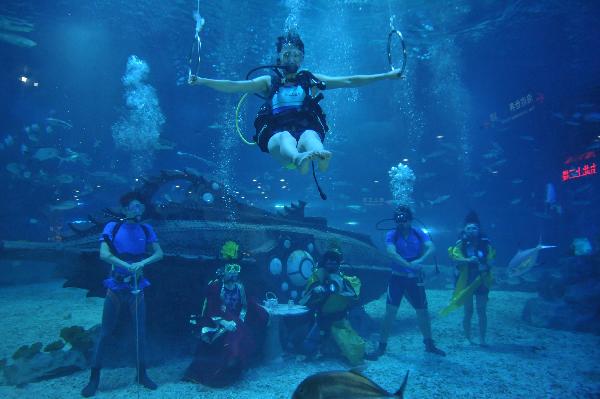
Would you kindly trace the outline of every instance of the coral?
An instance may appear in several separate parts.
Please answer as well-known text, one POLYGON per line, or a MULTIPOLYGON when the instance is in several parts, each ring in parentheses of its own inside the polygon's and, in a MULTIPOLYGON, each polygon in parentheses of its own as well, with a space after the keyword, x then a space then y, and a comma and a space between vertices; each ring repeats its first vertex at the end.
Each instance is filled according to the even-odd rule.
POLYGON ((83 353, 85 353, 92 349, 94 345, 90 332, 85 330, 82 326, 72 326, 63 328, 60 333, 60 337, 71 345, 75 349, 83 353))
POLYGON ((61 339, 58 340, 53 342, 47 345, 46 346, 43 350, 45 352, 49 352, 56 351, 62 349, 65 345, 65 341, 64 341, 61 339))
POLYGON ((12 356, 13 359, 28 359, 32 358, 41 351, 43 345, 40 341, 31 345, 24 345, 19 348, 12 356))

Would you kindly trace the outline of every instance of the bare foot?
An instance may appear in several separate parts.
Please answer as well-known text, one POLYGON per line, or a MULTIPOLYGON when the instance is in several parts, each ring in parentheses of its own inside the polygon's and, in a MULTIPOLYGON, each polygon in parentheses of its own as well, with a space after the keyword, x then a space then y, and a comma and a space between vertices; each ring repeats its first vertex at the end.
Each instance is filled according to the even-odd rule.
POLYGON ((330 161, 332 156, 332 153, 326 150, 320 150, 322 151, 318 151, 318 158, 319 156, 318 165, 319 169, 321 172, 325 172, 328 170, 330 161))
POLYGON ((309 152, 305 152, 299 153, 296 159, 295 158, 295 163, 297 167, 301 174, 306 174, 308 171, 310 165, 310 161, 314 160, 314 159, 318 158, 318 153, 315 151, 311 151, 309 152))

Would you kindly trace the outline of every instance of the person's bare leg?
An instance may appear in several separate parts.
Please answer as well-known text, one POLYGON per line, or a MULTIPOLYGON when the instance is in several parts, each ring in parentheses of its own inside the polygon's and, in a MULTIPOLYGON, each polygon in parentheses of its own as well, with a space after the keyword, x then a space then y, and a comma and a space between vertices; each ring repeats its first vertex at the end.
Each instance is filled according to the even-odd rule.
POLYGON ((299 151, 304 151, 315 154, 318 160, 318 164, 319 170, 323 172, 327 171, 332 154, 330 151, 325 150, 322 142, 318 133, 312 130, 308 130, 303 132, 299 139, 298 146, 299 151))
POLYGON ((486 338, 487 324, 487 315, 486 311, 488 299, 486 295, 476 295, 476 304, 478 316, 479 329, 480 339, 480 346, 487 346, 486 338))
POLYGON ((470 298, 467 298, 464 304, 463 328, 464 334, 466 339, 472 344, 474 343, 471 337, 471 322, 473 314, 473 296, 470 296, 470 298))
POLYGON ((268 150, 272 157, 285 166, 296 162, 300 155, 297 148, 297 143, 293 136, 287 131, 277 133, 271 137, 268 143, 268 150))
POLYGON ((386 309, 384 317, 382 322, 380 335, 378 347, 373 351, 365 354, 365 359, 370 360, 376 360, 386 352, 387 344, 392 326, 397 314, 398 308, 400 307, 387 303, 386 304, 386 309))

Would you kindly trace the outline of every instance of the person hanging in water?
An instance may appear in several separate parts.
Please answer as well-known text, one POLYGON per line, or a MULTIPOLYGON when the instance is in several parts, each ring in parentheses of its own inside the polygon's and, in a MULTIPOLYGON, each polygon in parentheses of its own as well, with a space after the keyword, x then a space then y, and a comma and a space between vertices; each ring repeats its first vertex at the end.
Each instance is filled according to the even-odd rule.
POLYGON ((325 172, 328 168, 332 153, 324 148, 323 142, 328 129, 325 116, 318 102, 324 97, 320 91, 328 89, 360 87, 380 80, 401 78, 400 71, 396 70, 380 74, 333 77, 300 69, 304 56, 304 44, 298 34, 289 32, 282 36, 278 37, 276 45, 277 53, 277 63, 284 72, 271 75, 265 75, 249 80, 238 81, 209 79, 191 75, 188 82, 191 85, 202 85, 225 93, 251 93, 264 95, 267 101, 261 108, 254 123, 256 130, 254 140, 263 152, 267 152, 284 166, 298 169, 303 175, 307 172, 312 160, 317 160, 319 170, 325 172))

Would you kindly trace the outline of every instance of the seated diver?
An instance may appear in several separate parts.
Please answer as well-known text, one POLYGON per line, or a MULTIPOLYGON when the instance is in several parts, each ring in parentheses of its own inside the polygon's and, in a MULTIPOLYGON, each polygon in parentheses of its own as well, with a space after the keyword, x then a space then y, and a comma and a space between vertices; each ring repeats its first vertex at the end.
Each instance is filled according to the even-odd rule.
POLYGON ((473 314, 473 297, 475 297, 476 306, 478 317, 480 345, 487 346, 486 340, 487 322, 487 310, 488 296, 493 279, 490 267, 496 253, 488 238, 481 233, 480 221, 476 213, 472 211, 466 216, 461 238, 448 251, 450 258, 456 262, 456 275, 455 288, 450 306, 442 310, 442 314, 446 314, 463 304, 464 308, 463 327, 465 337, 471 344, 471 321, 473 314))
POLYGON ((208 79, 192 75, 188 81, 189 85, 202 85, 225 93, 251 93, 264 95, 266 99, 254 123, 256 130, 254 140, 263 152, 268 152, 285 167, 298 168, 301 174, 307 173, 311 160, 317 160, 319 169, 324 172, 328 169, 332 154, 324 148, 323 144, 328 128, 324 114, 318 102, 323 98, 321 90, 329 89, 358 87, 381 80, 401 78, 397 70, 379 74, 333 77, 315 73, 300 69, 304 56, 304 45, 298 34, 288 32, 285 36, 278 37, 276 45, 277 53, 277 64, 286 72, 282 74, 264 75, 250 80, 238 81, 208 79))
MULTIPOLYGON (((228 263, 219 271, 220 277, 210 282, 207 289, 201 315, 197 322, 200 329, 200 339, 194 359, 186 371, 183 380, 214 387, 228 386, 237 380, 250 363, 261 351, 269 316, 266 311, 253 300, 247 296, 244 285, 239 278, 241 270, 240 264, 228 263)), ((230 241, 224 245, 221 253, 229 260, 237 258, 237 244, 230 241), (234 257, 227 254, 235 253, 234 257)))
POLYGON ((338 249, 329 249, 323 256, 317 267, 307 282, 305 292, 298 304, 309 306, 315 313, 314 322, 303 344, 304 353, 309 359, 317 355, 322 345, 333 340, 342 354, 351 366, 355 366, 363 362, 365 342, 352 328, 348 319, 348 309, 357 302, 360 292, 360 281, 357 277, 344 275, 340 270, 342 255, 338 249))
POLYGON ((158 386, 147 376, 145 361, 145 313, 144 289, 151 284, 142 274, 144 267, 163 258, 163 253, 154 230, 149 224, 141 223, 141 218, 145 211, 143 200, 137 193, 133 192, 121 197, 120 201, 122 212, 125 216, 125 221, 107 223, 100 238, 100 258, 111 265, 110 277, 103 281, 107 291, 104 303, 100 336, 92 361, 91 373, 89 382, 80 394, 85 397, 94 396, 99 384, 100 374, 108 338, 116 327, 120 311, 128 309, 137 334, 136 338, 137 348, 137 382, 149 389, 154 390, 158 386), (152 255, 147 254, 148 248, 152 248, 152 255))

